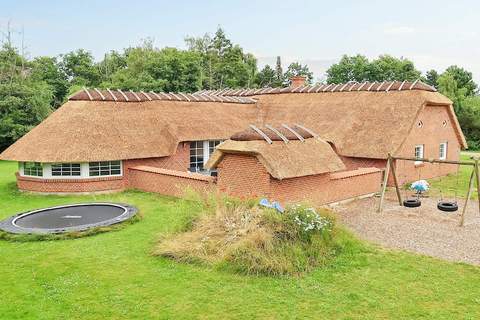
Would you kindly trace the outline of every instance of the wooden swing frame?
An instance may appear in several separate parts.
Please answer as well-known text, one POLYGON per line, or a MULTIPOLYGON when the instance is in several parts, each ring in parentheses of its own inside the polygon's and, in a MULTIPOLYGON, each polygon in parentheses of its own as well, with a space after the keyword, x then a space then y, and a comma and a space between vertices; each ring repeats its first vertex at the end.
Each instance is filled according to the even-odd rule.
POLYGON ((472 161, 458 161, 421 158, 399 157, 395 157, 388 153, 387 161, 381 186, 380 199, 378 206, 377 212, 382 212, 389 175, 392 174, 397 197, 400 206, 403 206, 403 202, 397 177, 394 162, 396 160, 433 163, 446 164, 451 164, 471 166, 473 167, 470 177, 467 194, 461 215, 459 226, 463 228, 466 210, 473 191, 474 177, 476 182, 479 205, 479 214, 480 212, 480 185, 479 162, 479 157, 471 157, 472 161))

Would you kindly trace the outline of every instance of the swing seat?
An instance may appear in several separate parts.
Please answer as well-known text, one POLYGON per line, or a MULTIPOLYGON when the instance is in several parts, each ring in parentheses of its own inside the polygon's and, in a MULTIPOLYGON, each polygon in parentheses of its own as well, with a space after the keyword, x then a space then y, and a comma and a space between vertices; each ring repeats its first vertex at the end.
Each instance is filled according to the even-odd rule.
POLYGON ((421 205, 421 201, 418 199, 407 199, 403 201, 403 206, 410 208, 420 207, 421 205))
POLYGON ((448 212, 454 212, 458 210, 458 206, 456 202, 445 201, 441 201, 437 204, 437 208, 441 211, 448 212))

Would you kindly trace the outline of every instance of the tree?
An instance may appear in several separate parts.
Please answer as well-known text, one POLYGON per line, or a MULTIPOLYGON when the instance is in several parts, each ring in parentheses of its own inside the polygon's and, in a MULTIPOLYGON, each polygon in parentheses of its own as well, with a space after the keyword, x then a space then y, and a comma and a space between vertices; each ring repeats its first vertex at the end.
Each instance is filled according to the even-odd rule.
POLYGON ((52 107, 56 108, 61 105, 64 101, 68 93, 69 89, 69 84, 66 76, 61 70, 56 58, 46 57, 38 57, 33 60, 32 65, 31 74, 32 78, 36 81, 43 81, 47 83, 52 88, 53 96, 52 107))
POLYGON ((293 62, 288 66, 287 70, 284 75, 284 77, 285 81, 289 83, 290 82, 290 78, 294 76, 304 76, 306 79, 306 83, 311 84, 313 80, 313 74, 309 69, 307 65, 303 65, 297 62, 293 62))
POLYGON ((451 74, 453 78, 457 83, 458 87, 467 89, 466 90, 466 96, 473 96, 476 94, 477 90, 477 84, 473 81, 473 77, 471 72, 466 71, 466 70, 455 65, 452 65, 445 70, 445 73, 451 74))
POLYGON ((421 72, 415 69, 413 62, 407 59, 402 58, 398 59, 389 55, 381 55, 378 59, 374 60, 370 63, 370 81, 395 81, 393 80, 402 81, 414 81, 420 78, 421 72))
POLYGON ((465 88, 459 87, 457 82, 451 73, 445 72, 438 79, 438 87, 439 92, 443 94, 449 98, 453 103, 456 112, 460 114, 463 104, 466 97, 467 89, 465 88))
POLYGON ((212 38, 207 34, 200 38, 186 37, 185 41, 189 50, 200 54, 202 69, 202 88, 207 89, 219 89, 227 87, 231 88, 246 87, 254 86, 257 69, 257 63, 256 59, 252 54, 244 53, 243 49, 238 45, 234 44, 227 37, 223 29, 219 27, 212 38))
POLYGON ((438 81, 439 75, 437 71, 432 69, 426 72, 426 76, 425 79, 426 83, 438 89, 438 81))
POLYGON ((371 78, 369 74, 370 63, 366 57, 361 55, 352 56, 344 55, 338 63, 333 65, 326 71, 327 75, 327 83, 345 83, 351 81, 359 81, 357 82, 367 81, 371 78))
POLYGON ((421 77, 421 72, 415 69, 413 62, 407 59, 402 58, 398 59, 389 55, 383 55, 374 60, 370 61, 363 55, 350 56, 344 55, 340 61, 330 67, 327 71, 327 83, 345 83, 349 81, 355 81, 359 82, 370 81, 391 81, 395 80, 400 81, 414 81, 421 77))
POLYGON ((178 91, 193 92, 199 90, 201 86, 201 57, 197 52, 179 50, 175 48, 168 48, 160 49, 154 48, 151 41, 146 41, 140 46, 126 50, 125 57, 126 67, 117 70, 111 77, 111 79, 102 83, 101 87, 110 87, 128 90, 135 90, 176 92, 178 91))
POLYGON ((280 56, 277 56, 276 60, 275 75, 275 80, 273 84, 274 87, 281 87, 285 81, 282 67, 281 58, 280 56))
POLYGON ((257 74, 256 79, 256 83, 257 83, 259 87, 273 87, 277 80, 276 74, 275 70, 270 67, 270 65, 267 65, 257 74))
POLYGON ((93 57, 90 52, 88 52, 82 49, 78 49, 78 50, 70 52, 59 57, 61 58, 60 65, 61 70, 67 75, 70 84, 80 86, 95 87, 99 85, 101 81, 101 78, 99 69, 95 63, 93 57))
POLYGON ((461 112, 458 113, 458 119, 461 125, 463 131, 466 137, 469 149, 474 150, 480 150, 480 96, 472 96, 466 98, 463 102, 461 112))

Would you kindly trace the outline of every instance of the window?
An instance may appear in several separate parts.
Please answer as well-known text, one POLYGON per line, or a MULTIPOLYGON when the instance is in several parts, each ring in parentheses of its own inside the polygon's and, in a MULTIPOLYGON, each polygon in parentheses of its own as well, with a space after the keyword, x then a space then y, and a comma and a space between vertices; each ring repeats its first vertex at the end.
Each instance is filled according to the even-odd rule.
POLYGON ((121 175, 121 161, 104 161, 100 162, 90 162, 89 165, 89 176, 94 176, 92 177, 101 176, 114 176, 121 175))
POLYGON ((35 176, 42 177, 43 175, 43 169, 41 163, 37 162, 24 162, 23 165, 23 175, 28 176, 35 176))
POLYGON ((444 143, 440 143, 439 148, 439 159, 441 160, 445 160, 447 157, 447 142, 442 142, 444 143))
POLYGON ((213 173, 204 169, 204 165, 208 160, 215 149, 222 141, 220 140, 212 140, 208 141, 194 141, 190 143, 190 172, 203 172, 211 174, 213 173))
MULTIPOLYGON (((424 145, 419 145, 415 146, 415 158, 418 159, 424 158, 424 145)), ((415 161, 416 166, 417 165, 422 163, 422 161, 415 161)))
POLYGON ((204 145, 203 141, 195 141, 190 143, 190 171, 194 172, 198 172, 203 170, 204 159, 204 155, 203 146, 204 145))
POLYGON ((417 124, 418 127, 421 128, 423 127, 423 121, 420 120, 417 124))
POLYGON ((52 164, 51 169, 51 174, 53 177, 60 176, 80 176, 81 174, 81 168, 80 163, 63 163, 59 164, 52 164))

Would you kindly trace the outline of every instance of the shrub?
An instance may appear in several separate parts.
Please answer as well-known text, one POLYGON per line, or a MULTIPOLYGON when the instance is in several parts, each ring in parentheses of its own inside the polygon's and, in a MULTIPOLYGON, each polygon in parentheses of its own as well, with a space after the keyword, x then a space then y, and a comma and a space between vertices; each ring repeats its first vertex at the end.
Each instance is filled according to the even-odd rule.
MULTIPOLYGON (((286 275, 300 274, 320 265, 325 265, 335 256, 339 248, 335 241, 335 222, 330 212, 326 209, 318 210, 305 205, 295 205, 287 207, 284 213, 280 213, 274 210, 257 206, 255 202, 247 202, 229 198, 205 197, 201 205, 202 209, 201 213, 191 213, 197 217, 188 228, 180 228, 180 232, 161 239, 154 253, 183 262, 201 263, 233 270, 245 274, 286 275)), ((191 203, 195 210, 199 208, 199 203, 191 203)))

